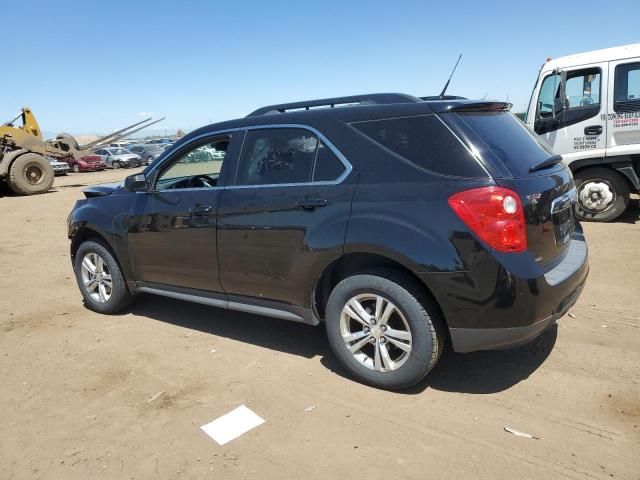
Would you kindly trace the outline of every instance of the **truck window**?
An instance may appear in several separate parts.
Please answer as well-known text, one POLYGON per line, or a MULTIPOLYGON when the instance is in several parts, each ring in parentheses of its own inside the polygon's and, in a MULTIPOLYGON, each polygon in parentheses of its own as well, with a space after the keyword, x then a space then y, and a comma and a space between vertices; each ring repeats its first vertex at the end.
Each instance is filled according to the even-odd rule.
POLYGON ((618 113, 630 113, 640 111, 640 62, 627 64, 617 65, 615 69, 614 98, 614 111, 618 113))
POLYGON ((553 114, 554 103, 556 106, 556 114, 561 110, 560 107, 561 106, 558 94, 561 80, 560 74, 553 74, 546 76, 542 83, 538 99, 538 107, 540 118, 551 118, 553 114))
POLYGON ((600 104, 600 84, 601 74, 599 68, 590 69, 567 72, 566 88, 567 109, 586 107, 600 104))

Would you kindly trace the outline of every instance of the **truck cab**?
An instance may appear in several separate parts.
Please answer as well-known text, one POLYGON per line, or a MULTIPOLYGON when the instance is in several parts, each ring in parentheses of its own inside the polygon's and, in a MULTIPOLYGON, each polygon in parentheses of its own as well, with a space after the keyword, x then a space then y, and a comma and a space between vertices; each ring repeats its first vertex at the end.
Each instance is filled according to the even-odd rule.
POLYGON ((533 90, 525 121, 563 160, 573 172, 577 190, 577 214, 582 220, 597 221, 611 221, 623 213, 629 203, 630 193, 640 193, 640 43, 588 52, 548 60, 542 67, 533 90))

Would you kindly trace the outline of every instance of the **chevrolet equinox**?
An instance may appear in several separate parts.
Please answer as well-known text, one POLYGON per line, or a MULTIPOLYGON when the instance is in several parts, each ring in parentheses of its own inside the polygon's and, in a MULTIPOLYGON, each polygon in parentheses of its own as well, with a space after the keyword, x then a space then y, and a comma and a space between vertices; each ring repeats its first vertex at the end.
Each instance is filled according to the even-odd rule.
POLYGON ((456 99, 428 101, 404 94, 374 94, 267 106, 243 118, 205 126, 183 137, 141 173, 127 177, 124 183, 88 187, 68 218, 72 265, 87 308, 109 315, 127 307, 137 293, 143 292, 314 325, 324 322, 332 350, 346 370, 360 382, 387 389, 403 389, 418 383, 434 366, 448 343, 455 352, 510 348, 533 340, 575 304, 588 274, 588 251, 582 231, 574 216, 576 189, 568 168, 512 114, 508 103, 456 99))

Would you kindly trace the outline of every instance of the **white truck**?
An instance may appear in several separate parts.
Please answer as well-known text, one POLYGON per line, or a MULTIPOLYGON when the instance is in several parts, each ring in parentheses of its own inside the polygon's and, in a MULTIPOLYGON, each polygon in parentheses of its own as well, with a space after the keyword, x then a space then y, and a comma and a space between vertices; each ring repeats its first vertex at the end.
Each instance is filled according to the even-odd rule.
POLYGON ((640 193, 640 43, 588 52, 547 60, 541 69, 530 100, 525 122, 560 155, 573 172, 578 195, 576 213, 582 220, 599 221, 610 221, 618 217, 627 207, 631 193, 640 193))

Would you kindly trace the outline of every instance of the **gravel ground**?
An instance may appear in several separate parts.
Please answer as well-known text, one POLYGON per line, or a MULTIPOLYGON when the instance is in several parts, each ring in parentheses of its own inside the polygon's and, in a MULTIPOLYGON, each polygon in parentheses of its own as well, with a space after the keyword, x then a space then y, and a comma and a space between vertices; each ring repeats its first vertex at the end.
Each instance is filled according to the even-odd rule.
POLYGON ((84 185, 121 179, 132 171, 121 170, 71 175, 57 179, 52 193, 30 197, 2 196, 0 243, 0 478, 84 479, 223 478, 289 479, 366 478, 497 478, 640 479, 640 299, 638 294, 640 213, 637 203, 615 224, 584 224, 591 250, 591 274, 578 304, 553 328, 531 345, 510 351, 446 355, 433 373, 417 389, 399 394, 376 390, 348 380, 329 352, 323 329, 150 296, 140 296, 130 310, 118 316, 101 316, 84 308, 69 263, 66 217, 84 185), (219 446, 198 428, 244 403, 267 422, 224 446, 219 446), (524 439, 505 431, 505 426, 536 436, 524 439))

